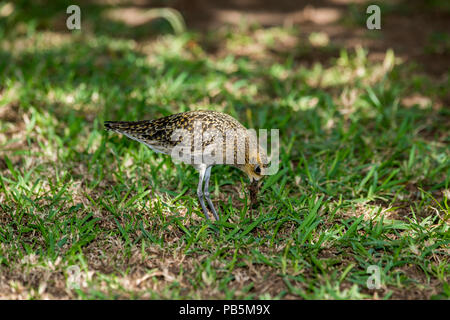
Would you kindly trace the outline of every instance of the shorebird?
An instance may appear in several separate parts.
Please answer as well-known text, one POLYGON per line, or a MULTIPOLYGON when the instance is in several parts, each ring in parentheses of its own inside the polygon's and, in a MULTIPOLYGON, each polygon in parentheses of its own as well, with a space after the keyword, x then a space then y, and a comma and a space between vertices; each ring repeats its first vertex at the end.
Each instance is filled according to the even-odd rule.
POLYGON ((171 155, 173 160, 193 165, 199 172, 199 180, 197 188, 197 195, 205 217, 209 220, 208 211, 204 201, 205 198, 215 219, 219 221, 219 216, 211 200, 209 190, 209 184, 212 165, 227 164, 237 167, 247 174, 250 180, 250 195, 252 204, 255 202, 258 182, 264 175, 264 170, 267 166, 267 157, 265 152, 256 141, 255 136, 238 121, 232 117, 224 113, 213 111, 198 110, 180 113, 153 120, 133 121, 108 121, 104 123, 106 129, 117 132, 146 145, 153 150, 160 153, 171 155))

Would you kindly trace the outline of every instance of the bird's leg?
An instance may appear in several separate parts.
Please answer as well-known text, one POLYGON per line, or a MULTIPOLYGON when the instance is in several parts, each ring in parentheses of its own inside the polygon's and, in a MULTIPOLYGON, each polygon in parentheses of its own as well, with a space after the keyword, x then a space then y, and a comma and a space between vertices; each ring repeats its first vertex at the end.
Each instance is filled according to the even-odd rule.
POLYGON ((219 219, 219 217, 212 202, 210 198, 209 187, 209 183, 211 172, 211 166, 210 166, 206 169, 205 176, 205 180, 204 191, 203 193, 212 212, 217 222, 219 219))
POLYGON ((203 211, 207 220, 211 220, 210 219, 208 215, 208 210, 206 209, 203 197, 203 192, 202 190, 204 177, 205 177, 206 166, 202 166, 198 168, 199 174, 199 181, 197 191, 198 198, 201 205, 203 211))

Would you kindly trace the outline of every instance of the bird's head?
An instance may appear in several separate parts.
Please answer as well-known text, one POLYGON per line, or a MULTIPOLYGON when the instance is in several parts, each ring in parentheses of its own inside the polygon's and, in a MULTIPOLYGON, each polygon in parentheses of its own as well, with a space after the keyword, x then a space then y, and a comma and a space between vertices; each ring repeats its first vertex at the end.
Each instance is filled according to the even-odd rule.
POLYGON ((253 157, 251 153, 249 159, 251 160, 243 166, 242 169, 248 176, 250 181, 249 190, 250 194, 251 206, 253 208, 257 206, 257 195, 259 191, 261 184, 260 180, 264 177, 264 171, 268 162, 261 161, 263 156, 260 152, 253 155, 253 157))
POLYGON ((245 172, 248 176, 250 182, 258 181, 264 177, 263 172, 264 167, 262 163, 247 163, 246 164, 242 166, 241 170, 245 172))
POLYGON ((236 160, 236 154, 245 150, 245 161, 241 164, 236 165, 239 169, 246 173, 250 181, 249 188, 252 206, 256 204, 257 194, 261 185, 261 181, 265 174, 266 169, 268 165, 267 157, 265 149, 261 147, 257 141, 255 136, 247 131, 237 137, 238 145, 235 154, 235 162, 236 160))
POLYGON ((266 162, 267 157, 265 151, 258 146, 254 148, 250 148, 249 153, 247 158, 246 156, 246 162, 239 168, 246 173, 250 181, 251 185, 255 188, 260 185, 259 181, 264 177, 267 164, 267 160, 266 162))

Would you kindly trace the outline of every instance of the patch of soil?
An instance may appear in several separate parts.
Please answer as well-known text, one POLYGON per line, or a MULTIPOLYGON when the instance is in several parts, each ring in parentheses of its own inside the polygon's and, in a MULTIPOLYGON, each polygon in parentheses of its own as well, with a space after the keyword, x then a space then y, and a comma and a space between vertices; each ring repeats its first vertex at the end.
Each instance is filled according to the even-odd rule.
MULTIPOLYGON (((445 35, 450 34, 450 12, 434 8, 425 1, 416 1, 412 3, 404 1, 396 1, 392 3, 395 7, 387 12, 381 12, 381 30, 369 30, 363 26, 345 26, 342 21, 355 14, 362 19, 369 16, 365 13, 366 6, 363 1, 337 0, 318 0, 314 1, 300 0, 295 1, 287 0, 269 0, 265 1, 249 0, 176 0, 169 4, 180 11, 186 20, 188 27, 204 31, 216 29, 226 24, 233 25, 240 25, 244 20, 249 24, 258 24, 264 27, 297 25, 301 31, 301 38, 315 32, 325 32, 329 37, 332 43, 349 49, 359 45, 369 49, 369 58, 376 60, 382 60, 387 49, 392 48, 397 55, 408 61, 415 61, 425 72, 434 77, 440 78, 446 74, 450 68, 450 49, 445 47, 445 35)), ((316 62, 320 58, 328 59, 329 55, 314 56, 316 62)))

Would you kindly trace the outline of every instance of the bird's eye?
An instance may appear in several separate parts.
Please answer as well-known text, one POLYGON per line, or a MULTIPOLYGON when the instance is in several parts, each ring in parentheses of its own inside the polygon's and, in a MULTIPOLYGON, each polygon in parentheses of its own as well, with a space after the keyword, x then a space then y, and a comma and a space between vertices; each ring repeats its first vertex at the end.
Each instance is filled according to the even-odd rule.
POLYGON ((255 173, 259 175, 260 173, 261 175, 261 170, 260 166, 256 166, 255 169, 255 173))

